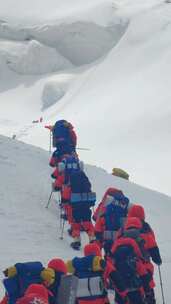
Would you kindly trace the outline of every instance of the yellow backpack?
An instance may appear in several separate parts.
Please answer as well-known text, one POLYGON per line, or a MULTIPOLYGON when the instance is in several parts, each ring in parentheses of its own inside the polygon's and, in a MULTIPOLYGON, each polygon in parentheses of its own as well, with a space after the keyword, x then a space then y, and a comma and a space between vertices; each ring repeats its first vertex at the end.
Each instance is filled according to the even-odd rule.
POLYGON ((129 174, 125 171, 123 169, 117 168, 113 168, 112 171, 112 175, 117 176, 123 178, 127 180, 129 180, 129 174))

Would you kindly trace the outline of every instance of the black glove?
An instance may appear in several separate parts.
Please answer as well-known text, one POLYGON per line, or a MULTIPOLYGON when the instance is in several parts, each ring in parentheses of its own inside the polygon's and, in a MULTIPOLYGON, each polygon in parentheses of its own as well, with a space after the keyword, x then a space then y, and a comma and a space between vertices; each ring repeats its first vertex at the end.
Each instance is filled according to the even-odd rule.
POLYGON ((52 188, 54 192, 56 191, 57 192, 61 191, 61 187, 58 187, 53 184, 52 183, 52 188))
POLYGON ((162 260, 160 254, 159 248, 157 246, 155 247, 154 247, 150 249, 149 250, 150 256, 151 256, 153 261, 155 264, 160 265, 162 264, 162 260))
POLYGON ((162 265, 162 260, 161 259, 156 262, 156 263, 158 266, 162 265))
POLYGON ((56 178, 52 172, 51 177, 51 178, 56 179, 56 178))

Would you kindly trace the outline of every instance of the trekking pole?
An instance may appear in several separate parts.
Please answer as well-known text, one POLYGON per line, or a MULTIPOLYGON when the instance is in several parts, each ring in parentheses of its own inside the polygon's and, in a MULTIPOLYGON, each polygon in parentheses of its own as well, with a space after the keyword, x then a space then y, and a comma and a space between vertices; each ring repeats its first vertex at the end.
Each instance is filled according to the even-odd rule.
POLYGON ((47 208, 48 208, 50 203, 53 192, 53 190, 52 188, 50 195, 46 206, 44 207, 47 208))
POLYGON ((52 145, 52 133, 50 129, 50 133, 49 144, 49 152, 51 155, 52 145))
POLYGON ((161 291, 163 304, 165 304, 165 300, 164 295, 163 285, 161 273, 160 266, 158 266, 159 274, 160 281, 161 291))
POLYGON ((84 148, 78 147, 75 149, 80 150, 90 151, 90 149, 88 148, 84 148))
POLYGON ((65 223, 65 219, 63 219, 62 227, 61 232, 60 239, 63 240, 64 229, 65 223))
POLYGON ((62 206, 60 206, 60 229, 62 229, 62 206))
POLYGON ((61 195, 60 191, 56 192, 58 193, 58 198, 57 202, 58 206, 60 209, 59 218, 60 216, 60 222, 59 220, 60 224, 60 229, 62 229, 62 210, 63 208, 61 202, 61 197, 60 193, 61 195))

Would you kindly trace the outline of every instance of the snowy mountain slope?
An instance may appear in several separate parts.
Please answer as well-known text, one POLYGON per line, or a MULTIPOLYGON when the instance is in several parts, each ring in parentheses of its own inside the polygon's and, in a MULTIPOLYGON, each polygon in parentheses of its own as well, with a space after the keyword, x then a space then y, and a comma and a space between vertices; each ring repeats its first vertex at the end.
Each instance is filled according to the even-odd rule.
MULTIPOLYGON (((1 11, 0 15, 2 19, 7 18, 10 20, 18 20, 30 22, 50 19, 55 18, 67 18, 71 16, 80 16, 80 14, 87 15, 87 11, 96 9, 99 6, 112 3, 112 1, 96 0, 87 0, 86 2, 83 0, 52 0, 48 1, 46 0, 42 3, 43 2, 39 0, 33 1, 29 1, 24 0, 19 7, 13 7, 13 3, 11 0, 7 0, 6 3, 1 3, 1 11)), ((93 13, 93 18, 95 18, 94 15, 93 13)), ((85 18, 89 18, 88 16, 85 18)))
MULTIPOLYGON (((6 267, 19 261, 41 260, 44 264, 51 258, 57 256, 67 259, 81 253, 75 253, 69 246, 71 240, 65 232, 63 241, 59 240, 60 231, 59 218, 59 210, 53 199, 58 197, 55 194, 48 210, 45 208, 51 189, 51 181, 49 177, 51 170, 48 165, 49 154, 42 149, 27 145, 12 139, 0 136, 0 144, 1 148, 0 155, 0 196, 1 200, 0 215, 0 241, 1 245, 0 268, 1 272, 6 267)), ((168 230, 170 221, 171 203, 171 198, 159 193, 144 188, 124 180, 111 176, 104 170, 94 166, 86 166, 86 171, 98 196, 98 201, 108 186, 112 186, 117 187, 123 190, 125 194, 129 196, 131 203, 137 202, 142 203, 147 213, 147 219, 155 230, 160 247, 163 259, 162 271, 165 291, 167 295, 167 301, 170 302, 169 289, 169 281, 165 281, 171 272, 170 261, 170 234, 168 230)), ((161 298, 159 284, 157 283, 158 304, 161 303, 161 298)), ((87 242, 87 237, 83 235, 84 242, 87 242)), ((3 289, 1 284, 1 290, 0 294, 2 295, 3 289)), ((156 270, 156 277, 158 283, 158 277, 156 270)))
POLYGON ((57 105, 56 112, 54 106, 51 111, 54 120, 58 116, 70 118, 76 125, 79 130, 79 137, 83 142, 79 145, 88 146, 94 151, 86 157, 88 162, 100 164, 109 170, 115 164, 128 170, 133 177, 136 175, 136 179, 139 183, 143 183, 144 177, 150 187, 158 187, 166 192, 170 193, 170 186, 167 182, 170 178, 169 170, 164 170, 170 163, 170 152, 169 135, 171 131, 170 126, 170 97, 169 80, 170 70, 169 66, 170 40, 170 25, 171 7, 161 3, 161 5, 144 12, 133 17, 125 34, 118 44, 101 64, 94 69, 88 71, 86 77, 86 82, 82 81, 83 85, 81 85, 76 93, 71 92, 71 94, 57 105), (110 148, 110 154, 106 155, 106 146, 110 148), (151 181, 150 172, 154 172, 154 179, 151 181), (144 27, 144 24, 150 24, 150 27, 144 27), (160 159, 163 165, 159 167, 160 159), (92 132, 87 132, 89 128, 92 132))
MULTIPOLYGON (((170 112, 170 68, 171 6, 162 0, 53 0, 24 0, 15 7, 12 0, 0 1, 0 133, 12 137, 15 133, 18 139, 49 150, 49 132, 44 129, 44 124, 51 123, 60 118, 69 119, 73 124, 78 134, 78 147, 88 147, 90 151, 78 151, 82 159, 88 163, 102 167, 110 171, 113 166, 125 168, 135 182, 171 194, 170 187, 170 149, 170 112), (43 115, 43 124, 33 124, 32 121, 40 118, 43 115)), ((1 200, 0 215, 0 240, 1 244, 0 271, 15 262, 39 259, 46 263, 51 257, 60 256, 66 259, 76 254, 69 247, 70 239, 66 234, 63 242, 59 240, 59 211, 53 200, 48 210, 44 209, 50 193, 50 175, 51 169, 47 167, 49 154, 40 149, 0 136, 0 196, 1 200)), ((166 303, 170 302, 171 251, 169 227, 170 221, 171 197, 161 194, 109 175, 106 171, 94 166, 86 166, 86 170, 100 199, 106 188, 111 185, 119 187, 131 198, 131 202, 141 202, 146 208, 147 218, 156 232, 164 262, 162 268, 164 288, 166 295, 166 303)), ((162 303, 157 271, 156 270, 158 304, 162 303)), ((2 295, 2 283, 0 287, 2 295)), ((85 242, 87 238, 83 236, 85 242)))
MULTIPOLYGON (((38 18, 36 25, 31 21, 27 25, 26 18, 23 24, 19 21, 21 16, 16 13, 15 20, 10 16, 9 21, 4 21, 5 17, 0 20, 0 76, 1 80, 0 85, 0 101, 1 105, 0 120, 0 125, 1 133, 11 136, 17 133, 20 139, 23 130, 27 129, 27 134, 31 128, 30 123, 41 115, 40 111, 45 109, 64 96, 73 80, 79 77, 90 66, 85 66, 82 68, 73 68, 70 60, 76 64, 82 64, 96 59, 105 54, 118 40, 123 33, 126 24, 118 18, 114 18, 115 12, 110 9, 114 6, 106 3, 101 6, 95 1, 87 8, 86 12, 82 11, 82 16, 73 17, 61 19, 61 14, 57 15, 57 19, 51 19, 44 21, 38 18), (95 23, 95 13, 96 13, 99 24, 95 23), (19 109, 22 109, 22 115, 18 116, 19 109), (54 71, 58 72, 58 74, 46 74, 54 71), (106 16, 102 18, 102 13, 106 16), (111 23, 112 18, 115 20, 111 23), (84 20, 80 19, 84 16, 84 20)), ((3 12, 3 4, 1 3, 2 8, 1 15, 3 12)), ((47 4, 49 8, 49 1, 47 4)), ((31 2, 30 9, 32 9, 31 2)))
POLYGON ((19 134, 18 139, 46 148, 48 136, 42 127, 32 125, 32 120, 39 118, 43 113, 44 122, 52 122, 59 118, 70 119, 75 126, 79 137, 79 146, 91 148, 91 153, 82 152, 82 156, 88 163, 100 165, 110 171, 113 166, 122 167, 129 172, 133 180, 139 183, 170 194, 170 170, 166 169, 170 167, 170 84, 170 28, 171 6, 162 0, 138 1, 131 0, 109 1, 60 1, 44 1, 42 5, 38 0, 33 5, 32 1, 23 1, 19 9, 12 8, 9 0, 4 4, 0 4, 1 11, 0 34, 1 39, 0 50, 0 75, 1 79, 0 88, 0 134, 11 136, 15 133, 19 134), (32 41, 22 41, 26 39, 33 39, 44 47, 51 47, 55 55, 49 59, 48 51, 45 56, 34 57, 32 52, 22 52, 26 45, 32 45, 32 41), (61 71, 61 67, 57 66, 56 73, 52 73, 60 54, 66 64, 65 71, 61 71), (27 75, 41 69, 47 75, 27 75), (78 69, 74 65, 93 62, 78 69), (26 75, 17 75, 22 71, 26 75), (17 72, 11 71, 10 65, 17 72), (22 115, 17 114, 21 109, 22 115), (40 65, 35 65, 36 60, 40 65))
POLYGON ((56 109, 53 107, 51 111, 54 120, 60 111, 60 117, 66 117, 76 124, 81 140, 81 145, 89 146, 93 152, 87 156, 88 163, 96 163, 110 170, 111 166, 115 165, 123 167, 128 170, 131 174, 139 183, 143 183, 144 177, 149 187, 158 187, 166 192, 170 193, 170 186, 167 182, 170 178, 170 173, 164 169, 170 165, 170 152, 169 135, 171 131, 170 122, 170 88, 169 81, 170 70, 169 66, 170 40, 170 25, 171 8, 164 5, 138 15, 132 19, 125 34, 117 45, 100 65, 88 72, 88 76, 86 81, 75 94, 69 96, 61 101, 61 109, 59 102, 56 109), (106 145, 110 150, 110 154, 106 155, 106 145), (151 172, 154 173, 155 179, 151 180, 151 172), (144 24, 150 24, 150 27, 144 27, 144 24), (160 160, 163 165, 159 168, 160 160))

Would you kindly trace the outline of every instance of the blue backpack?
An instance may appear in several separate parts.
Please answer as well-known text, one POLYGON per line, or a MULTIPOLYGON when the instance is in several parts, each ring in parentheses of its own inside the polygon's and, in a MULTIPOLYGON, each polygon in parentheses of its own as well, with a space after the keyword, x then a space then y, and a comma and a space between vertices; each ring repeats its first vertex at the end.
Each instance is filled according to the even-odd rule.
POLYGON ((105 299, 107 295, 107 292, 104 285, 104 281, 102 276, 104 272, 100 271, 93 271, 93 263, 95 256, 91 255, 92 256, 81 257, 83 258, 75 257, 71 262, 74 269, 74 275, 67 275, 62 277, 61 283, 57 299, 57 303, 73 304, 78 302, 81 300, 88 303, 97 301, 97 299, 105 299))
POLYGON ((22 297, 23 296, 25 291, 28 287, 30 285, 34 283, 42 283, 42 280, 40 276, 41 272, 44 268, 41 262, 27 262, 25 263, 16 263, 15 265, 17 272, 17 274, 13 277, 4 279, 3 282, 6 291, 8 295, 9 301, 8 299, 8 304, 15 304, 18 298, 22 297))
POLYGON ((62 138, 67 140, 69 138, 70 134, 68 122, 65 120, 60 120, 56 122, 53 128, 53 136, 57 138, 58 139, 62 138))
POLYGON ((123 223, 123 218, 125 218, 127 214, 127 209, 129 201, 129 199, 123 195, 119 193, 115 193, 113 197, 113 201, 108 205, 107 206, 105 212, 105 226, 106 230, 111 231, 116 231, 120 229, 123 223))
MULTIPOLYGON (((53 137, 53 147, 57 147, 59 149, 67 150, 72 148, 73 143, 72 138, 70 130, 69 123, 65 120, 60 120, 55 123, 55 124, 52 131, 53 137)), ((68 151, 64 151, 66 152, 68 151)), ((70 152, 69 150, 68 152, 70 152)))
POLYGON ((71 175, 73 174, 81 171, 80 166, 79 159, 76 157, 71 155, 66 157, 60 162, 59 161, 58 168, 59 172, 64 172, 65 178, 64 184, 66 185, 70 185, 70 183, 71 175))
POLYGON ((80 170, 79 172, 75 172, 71 174, 70 178, 71 192, 71 199, 70 201, 72 205, 80 204, 80 203, 84 205, 87 204, 87 206, 91 207, 95 205, 96 199, 96 193, 91 191, 91 184, 87 176, 84 172, 80 170))
POLYGON ((68 176, 69 178, 71 174, 76 172, 80 172, 80 166, 79 159, 77 157, 73 156, 68 156, 62 160, 62 163, 64 163, 64 167, 66 179, 68 176))
POLYGON ((94 206, 96 199, 96 193, 92 192, 91 189, 91 184, 87 176, 80 166, 80 163, 78 158, 73 156, 69 156, 64 159, 59 164, 62 170, 64 170, 65 174, 65 184, 70 186, 71 188, 71 201, 70 199, 71 204, 82 203, 88 203, 90 207, 91 206, 94 206))

